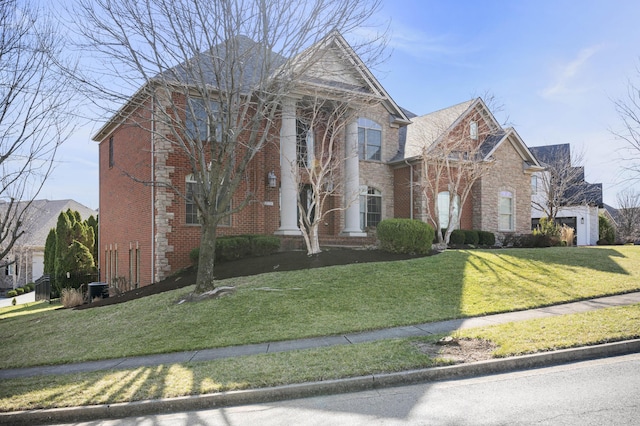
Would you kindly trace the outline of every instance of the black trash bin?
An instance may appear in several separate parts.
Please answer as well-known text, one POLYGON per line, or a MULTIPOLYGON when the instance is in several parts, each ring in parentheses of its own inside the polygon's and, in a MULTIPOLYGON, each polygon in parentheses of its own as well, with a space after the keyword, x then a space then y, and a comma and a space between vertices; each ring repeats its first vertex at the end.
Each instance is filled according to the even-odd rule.
POLYGON ((95 298, 109 298, 109 291, 108 284, 103 282, 93 282, 88 284, 88 299, 90 304, 95 298))

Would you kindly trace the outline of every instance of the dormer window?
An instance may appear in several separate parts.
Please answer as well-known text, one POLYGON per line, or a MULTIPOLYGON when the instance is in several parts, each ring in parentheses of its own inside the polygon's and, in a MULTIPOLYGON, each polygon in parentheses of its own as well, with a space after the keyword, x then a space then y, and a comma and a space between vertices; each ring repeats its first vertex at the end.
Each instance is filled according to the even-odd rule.
POLYGON ((477 140, 478 138, 478 122, 476 121, 471 121, 470 124, 470 130, 469 128, 470 134, 470 138, 474 140, 477 140))

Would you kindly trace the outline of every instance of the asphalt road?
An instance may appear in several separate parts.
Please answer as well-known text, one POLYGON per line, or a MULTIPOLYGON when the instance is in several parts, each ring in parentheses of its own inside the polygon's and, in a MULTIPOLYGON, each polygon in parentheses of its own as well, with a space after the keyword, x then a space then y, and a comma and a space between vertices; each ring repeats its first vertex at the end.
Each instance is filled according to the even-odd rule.
POLYGON ((601 425, 636 425, 640 423, 640 354, 628 355, 511 373, 383 389, 372 391, 199 411, 86 423, 81 425, 112 425, 131 424, 160 426, 165 425, 364 425, 601 425))

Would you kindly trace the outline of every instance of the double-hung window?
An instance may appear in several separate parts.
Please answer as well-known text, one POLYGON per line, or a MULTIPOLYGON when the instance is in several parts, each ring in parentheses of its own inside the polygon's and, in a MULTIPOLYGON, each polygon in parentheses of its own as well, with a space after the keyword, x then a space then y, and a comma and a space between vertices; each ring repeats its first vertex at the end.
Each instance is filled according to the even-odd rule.
POLYGON ((381 220, 382 212, 382 197, 381 192, 374 188, 368 187, 363 187, 360 196, 360 215, 361 229, 364 229, 368 227, 376 227, 381 220))
POLYGON ((499 195, 499 230, 504 231, 514 231, 513 208, 514 205, 513 200, 513 194, 508 191, 501 191, 499 195))
POLYGON ((359 159, 364 160, 370 160, 379 161, 381 160, 382 138, 382 126, 377 123, 376 122, 366 118, 358 118, 358 139, 359 159))

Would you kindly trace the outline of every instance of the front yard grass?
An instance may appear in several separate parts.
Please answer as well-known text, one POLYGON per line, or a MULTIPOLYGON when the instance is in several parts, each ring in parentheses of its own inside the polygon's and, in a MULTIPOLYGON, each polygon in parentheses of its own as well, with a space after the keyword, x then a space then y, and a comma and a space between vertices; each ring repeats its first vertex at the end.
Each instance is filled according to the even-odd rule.
MULTIPOLYGON (((431 358, 417 350, 416 342, 433 342, 443 336, 430 336, 423 338, 398 339, 285 353, 265 354, 204 362, 166 365, 125 370, 7 380, 0 385, 0 411, 6 411, 113 403, 193 395, 367 375, 378 373, 393 372, 448 364, 447 360, 431 358)), ((595 311, 467 330, 454 333, 456 337, 483 338, 499 344, 494 356, 508 356, 640 337, 640 305, 610 308, 595 311)))
POLYGON ((232 285, 238 287, 237 293, 219 299, 180 304, 175 303, 194 287, 186 288, 120 304, 78 311, 56 310, 3 318, 0 323, 0 340, 2 344, 1 369, 201 349, 344 333, 525 309, 640 289, 640 247, 621 246, 616 247, 483 250, 450 250, 436 256, 405 261, 352 265, 287 272, 279 272, 220 281, 218 285, 232 285))

